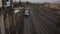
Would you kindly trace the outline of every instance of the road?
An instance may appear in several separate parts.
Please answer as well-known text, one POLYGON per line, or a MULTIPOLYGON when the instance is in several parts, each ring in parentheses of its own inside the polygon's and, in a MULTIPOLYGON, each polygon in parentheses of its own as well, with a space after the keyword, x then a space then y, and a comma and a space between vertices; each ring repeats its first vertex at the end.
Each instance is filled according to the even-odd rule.
POLYGON ((42 9, 36 6, 32 7, 29 7, 30 14, 27 18, 26 15, 23 20, 24 22, 24 26, 22 30, 23 30, 21 34, 60 34, 60 28, 56 25, 57 21, 57 19, 54 14, 50 14, 46 12, 42 9))

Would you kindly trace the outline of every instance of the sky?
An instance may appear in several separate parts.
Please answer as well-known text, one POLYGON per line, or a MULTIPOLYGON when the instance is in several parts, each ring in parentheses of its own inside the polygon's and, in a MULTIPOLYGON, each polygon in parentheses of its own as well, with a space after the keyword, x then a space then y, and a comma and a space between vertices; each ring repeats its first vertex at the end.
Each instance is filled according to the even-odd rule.
MULTIPOLYGON (((20 0, 23 2, 30 1, 28 2, 37 3, 43 3, 47 2, 52 3, 60 3, 60 0, 20 0)), ((19 2, 19 0, 16 0, 16 2, 19 2)))

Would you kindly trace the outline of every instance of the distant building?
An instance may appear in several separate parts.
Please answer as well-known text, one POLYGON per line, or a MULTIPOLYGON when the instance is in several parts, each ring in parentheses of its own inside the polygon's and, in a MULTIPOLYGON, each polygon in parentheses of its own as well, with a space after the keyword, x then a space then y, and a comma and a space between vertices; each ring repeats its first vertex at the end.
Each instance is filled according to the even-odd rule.
POLYGON ((17 2, 18 4, 20 0, 13 0, 13 3, 17 2))

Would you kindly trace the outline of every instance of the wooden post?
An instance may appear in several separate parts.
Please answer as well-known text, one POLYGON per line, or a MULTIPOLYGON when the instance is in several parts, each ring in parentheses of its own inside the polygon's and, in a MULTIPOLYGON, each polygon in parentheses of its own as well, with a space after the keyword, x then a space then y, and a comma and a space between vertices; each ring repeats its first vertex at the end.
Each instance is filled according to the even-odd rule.
POLYGON ((2 13, 0 16, 0 22, 1 34, 5 34, 5 30, 4 23, 4 15, 2 13))

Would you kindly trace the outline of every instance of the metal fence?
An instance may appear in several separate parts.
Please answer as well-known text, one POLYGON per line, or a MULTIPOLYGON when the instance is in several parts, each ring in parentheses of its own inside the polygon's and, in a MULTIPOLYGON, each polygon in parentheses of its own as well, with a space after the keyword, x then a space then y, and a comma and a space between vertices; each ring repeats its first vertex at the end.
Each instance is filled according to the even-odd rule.
POLYGON ((26 10, 22 9, 20 12, 16 13, 9 13, 7 12, 3 14, 0 14, 0 34, 18 34, 18 30, 20 30, 20 27, 23 22, 24 11, 26 10))

